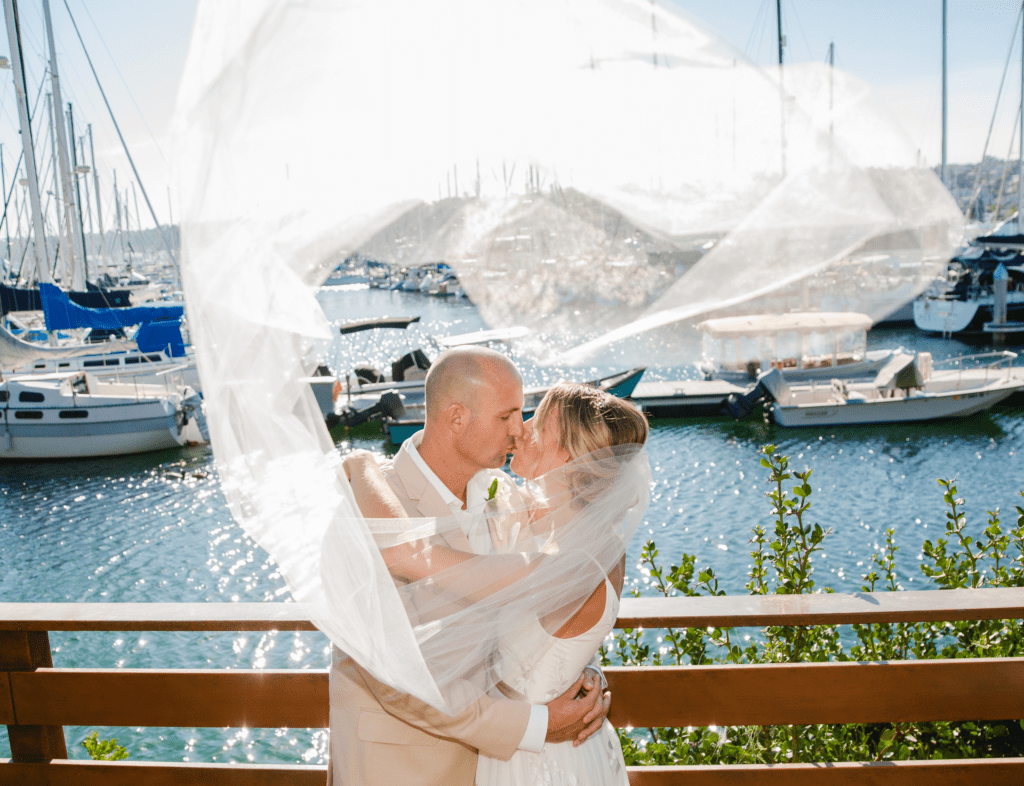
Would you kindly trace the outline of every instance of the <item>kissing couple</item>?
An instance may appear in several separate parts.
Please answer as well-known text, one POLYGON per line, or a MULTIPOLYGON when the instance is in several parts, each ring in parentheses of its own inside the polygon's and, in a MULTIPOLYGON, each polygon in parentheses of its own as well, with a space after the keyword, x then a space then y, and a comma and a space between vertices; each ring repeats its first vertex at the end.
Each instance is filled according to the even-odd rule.
POLYGON ((500 786, 522 784, 626 786, 628 780, 619 740, 607 717, 611 698, 599 666, 598 649, 615 622, 624 578, 626 548, 649 504, 650 471, 644 446, 649 431, 645 417, 632 405, 590 386, 562 383, 549 390, 530 421, 523 423, 523 379, 512 362, 498 352, 474 347, 448 350, 431 366, 425 382, 426 414, 424 429, 406 441, 392 462, 381 467, 368 451, 354 451, 343 461, 352 492, 400 594, 426 665, 441 692, 446 712, 384 684, 335 647, 330 674, 330 786, 500 786), (511 470, 523 480, 520 486, 501 470, 512 452, 511 470))

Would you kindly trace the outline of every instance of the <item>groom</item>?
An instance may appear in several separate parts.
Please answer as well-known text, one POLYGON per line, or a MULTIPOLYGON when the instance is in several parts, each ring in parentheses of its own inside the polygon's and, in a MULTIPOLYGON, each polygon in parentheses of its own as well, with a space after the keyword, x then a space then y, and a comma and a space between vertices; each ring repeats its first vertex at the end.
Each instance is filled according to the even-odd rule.
MULTIPOLYGON (((378 681, 335 648, 330 675, 331 749, 328 786, 473 786, 478 753, 507 761, 517 749, 539 752, 544 743, 585 739, 600 727, 608 711, 610 695, 597 689, 600 677, 587 672, 566 693, 544 706, 503 698, 484 697, 456 716, 449 716, 378 681), (577 701, 581 680, 588 693, 577 701)), ((523 434, 523 390, 521 374, 507 358, 492 350, 472 347, 447 351, 432 365, 426 380, 426 416, 424 429, 406 441, 385 473, 389 484, 411 517, 456 516, 467 530, 448 537, 451 547, 483 553, 488 546, 480 540, 488 535, 470 530, 476 507, 482 507, 487 488, 523 434)))

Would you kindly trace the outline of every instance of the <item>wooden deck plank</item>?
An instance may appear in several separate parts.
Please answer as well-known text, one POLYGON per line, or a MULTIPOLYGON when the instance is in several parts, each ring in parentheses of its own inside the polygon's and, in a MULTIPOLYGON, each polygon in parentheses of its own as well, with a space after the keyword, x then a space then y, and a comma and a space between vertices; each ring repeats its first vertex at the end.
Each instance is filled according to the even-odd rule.
POLYGON ((200 784, 204 786, 323 786, 326 782, 326 766, 297 766, 263 764, 212 764, 185 762, 171 763, 149 762, 96 762, 89 760, 57 760, 45 765, 13 763, 0 758, 0 786, 55 786, 59 784, 71 784, 77 786, 180 786, 200 784))
POLYGON ((770 625, 802 625, 1024 618, 1024 588, 992 588, 981 589, 787 595, 651 598, 623 598, 617 624, 618 628, 699 627, 756 627, 770 625))
POLYGON ((853 762, 810 764, 745 765, 723 765, 676 767, 628 767, 630 786, 979 786, 1019 786, 1024 780, 1024 759, 1016 758, 869 763, 853 762))
MULTIPOLYGON (((1024 774, 1024 759, 986 759, 904 762, 761 765, 728 765, 681 767, 628 767, 631 786, 835 786, 975 786, 1018 786, 1024 774)), ((180 763, 57 761, 47 764, 17 764, 0 758, 0 786, 49 786, 71 782, 77 786, 178 786, 201 783, 205 786, 323 786, 327 774, 324 766, 180 763)))
MULTIPOLYGON (((606 672, 614 698, 610 718, 615 726, 679 726, 902 722, 907 721, 997 720, 1024 717, 1024 692, 1007 690, 1005 686, 1024 684, 1024 658, 1020 659, 968 659, 882 663, 832 663, 680 667, 609 667, 606 672)), ((220 727, 224 726, 325 728, 328 724, 328 680, 326 671, 156 670, 51 669, 9 674, 18 722, 38 725, 181 726, 220 727)))
POLYGON ((1019 719, 1024 717, 1024 692, 1006 687, 1024 684, 1024 658, 911 661, 884 663, 830 663, 679 667, 605 668, 613 698, 610 719, 614 726, 676 727, 718 725, 763 725, 1019 719))
POLYGON ((66 742, 62 725, 40 725, 18 718, 14 689, 10 681, 10 674, 32 674, 36 669, 53 667, 48 633, 44 631, 15 631, 5 630, 0 632, 0 668, 6 676, 3 683, 8 692, 4 703, 9 702, 11 719, 8 723, 8 735, 12 757, 15 761, 29 763, 40 762, 67 757, 66 742))
POLYGON ((9 676, 5 672, 0 680, 0 724, 7 725, 13 725, 16 721, 13 705, 13 699, 11 693, 9 676))
POLYGON ((0 603, 0 630, 85 631, 198 631, 289 630, 316 630, 304 606, 294 603, 0 603))
MULTIPOLYGON (((1024 588, 990 588, 978 589, 788 595, 651 598, 623 598, 617 628, 694 627, 755 627, 767 625, 796 625, 1024 618, 1024 588)), ((296 603, 0 603, 0 630, 47 631, 116 631, 139 630, 233 631, 252 630, 315 630, 304 605, 296 603)))
POLYGON ((52 669, 26 673, 10 673, 12 695, 19 724, 32 724, 124 726, 298 728, 325 728, 329 726, 328 703, 328 675, 326 670, 206 670, 52 669))

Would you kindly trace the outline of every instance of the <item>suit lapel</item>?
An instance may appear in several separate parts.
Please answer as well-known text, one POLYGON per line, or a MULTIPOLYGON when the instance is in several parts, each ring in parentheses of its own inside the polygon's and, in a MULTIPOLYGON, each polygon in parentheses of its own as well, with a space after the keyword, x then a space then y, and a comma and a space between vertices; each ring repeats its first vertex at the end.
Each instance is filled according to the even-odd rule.
MULTIPOLYGON (((393 461, 394 478, 399 481, 409 502, 402 501, 410 515, 417 515, 429 518, 439 518, 451 516, 452 512, 448 505, 414 461, 403 444, 393 461)), ((461 527, 452 527, 441 535, 451 548, 473 553, 470 541, 461 527)))

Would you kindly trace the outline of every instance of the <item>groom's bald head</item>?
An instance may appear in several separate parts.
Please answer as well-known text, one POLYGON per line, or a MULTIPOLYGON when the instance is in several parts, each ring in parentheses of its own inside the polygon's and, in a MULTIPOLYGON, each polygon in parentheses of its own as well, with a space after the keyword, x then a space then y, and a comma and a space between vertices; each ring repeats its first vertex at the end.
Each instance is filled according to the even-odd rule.
POLYGON ((482 468, 500 468, 524 432, 522 416, 523 398, 522 377, 509 358, 491 350, 477 347, 466 347, 447 350, 431 366, 425 382, 426 418, 418 452, 427 465, 450 490, 465 503, 467 481, 482 468))
POLYGON ((480 347, 459 347, 444 352, 430 367, 425 381, 426 421, 439 417, 441 413, 453 404, 458 404, 475 413, 479 408, 481 396, 487 396, 493 387, 501 387, 512 379, 521 386, 522 378, 515 366, 507 357, 495 351, 480 347))

